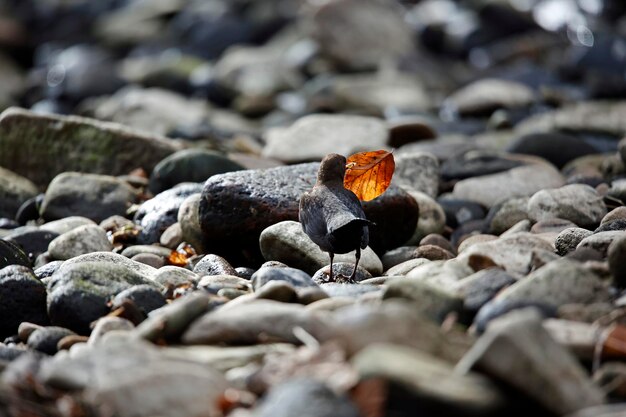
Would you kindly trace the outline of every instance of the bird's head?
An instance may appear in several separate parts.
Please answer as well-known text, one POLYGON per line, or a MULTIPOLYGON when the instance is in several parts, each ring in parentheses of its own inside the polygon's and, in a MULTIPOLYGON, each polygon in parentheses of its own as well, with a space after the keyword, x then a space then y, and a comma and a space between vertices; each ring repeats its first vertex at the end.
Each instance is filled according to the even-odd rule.
POLYGON ((346 167, 346 159, 344 156, 337 154, 328 154, 323 159, 320 165, 317 178, 318 183, 327 183, 333 181, 338 181, 343 183, 346 167))

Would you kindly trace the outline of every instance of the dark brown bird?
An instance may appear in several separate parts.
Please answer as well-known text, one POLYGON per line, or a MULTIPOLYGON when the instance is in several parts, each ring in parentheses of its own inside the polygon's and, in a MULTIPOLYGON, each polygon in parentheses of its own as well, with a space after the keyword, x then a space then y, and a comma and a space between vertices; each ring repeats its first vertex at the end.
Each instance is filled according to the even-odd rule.
POLYGON ((343 254, 356 250, 356 260, 354 269, 349 279, 354 280, 360 256, 360 250, 367 247, 369 240, 369 222, 366 218, 359 200, 353 192, 344 188, 343 184, 346 167, 346 158, 338 154, 329 154, 322 161, 318 172, 316 184, 311 191, 302 195, 299 205, 299 219, 305 233, 324 251, 328 252, 330 257, 330 281, 334 280, 332 269, 334 254, 343 254))

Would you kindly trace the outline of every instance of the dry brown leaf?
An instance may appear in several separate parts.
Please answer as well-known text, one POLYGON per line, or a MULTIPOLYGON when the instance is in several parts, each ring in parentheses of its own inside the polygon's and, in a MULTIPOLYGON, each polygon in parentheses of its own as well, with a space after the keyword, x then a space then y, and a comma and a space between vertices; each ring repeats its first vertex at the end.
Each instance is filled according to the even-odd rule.
POLYGON ((344 179, 344 187, 354 192, 359 199, 363 201, 369 201, 379 196, 389 187, 395 168, 395 161, 392 153, 384 150, 377 150, 379 151, 363 152, 352 155, 347 158, 346 173, 344 179))

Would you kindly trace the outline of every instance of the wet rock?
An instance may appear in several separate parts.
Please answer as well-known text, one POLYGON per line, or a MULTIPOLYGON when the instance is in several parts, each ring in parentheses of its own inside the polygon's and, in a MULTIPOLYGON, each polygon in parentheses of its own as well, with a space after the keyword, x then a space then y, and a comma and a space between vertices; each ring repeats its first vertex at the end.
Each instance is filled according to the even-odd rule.
POLYGON ((442 207, 433 199, 424 193, 419 192, 409 191, 409 195, 417 202, 419 209, 419 216, 416 229, 413 235, 405 244, 412 245, 419 243, 423 237, 434 233, 435 234, 442 233, 446 224, 446 215, 442 207))
POLYGON ((422 153, 405 153, 398 155, 395 159, 396 165, 393 178, 394 182, 409 192, 414 191, 425 193, 433 199, 438 195, 439 181, 439 163, 436 157, 428 153, 424 152, 422 153))
POLYGON ((553 132, 554 133, 540 133, 525 135, 518 138, 507 147, 507 151, 513 153, 532 155, 540 157, 550 162, 560 169, 569 162, 577 158, 588 155, 598 153, 597 149, 580 138, 566 134, 553 132))
POLYGON ((251 281, 255 291, 259 289, 263 286, 273 281, 284 281, 296 288, 311 287, 316 286, 316 284, 308 274, 301 270, 288 267, 262 267, 251 276, 251 281))
POLYGON ((387 407, 393 409, 394 405, 400 409, 410 408, 423 410, 428 415, 446 415, 468 416, 473 414, 484 415, 494 413, 503 406, 504 400, 499 391, 488 379, 478 374, 470 373, 463 374, 457 373, 452 365, 431 355, 415 349, 387 344, 367 347, 355 355, 351 361, 363 381, 371 378, 390 382, 389 389, 392 400, 387 403, 387 407), (445 380, 445 386, 431 382, 445 380))
POLYGON ((112 250, 112 246, 108 239, 106 232, 101 227, 94 225, 80 226, 54 239, 50 244, 48 249, 51 257, 58 260, 66 260, 81 255, 94 252, 104 252, 112 250))
POLYGON ((610 245, 608 249, 608 261, 614 285, 620 288, 626 287, 626 236, 621 236, 623 237, 616 238, 610 245))
POLYGON ((552 245, 540 237, 529 233, 517 233, 512 235, 481 243, 475 244, 461 252, 457 259, 463 262, 469 262, 469 258, 473 255, 483 255, 492 259, 497 265, 501 265, 508 272, 514 274, 525 275, 530 269, 533 251, 540 250, 553 251, 552 245))
POLYGON ((158 163, 154 168, 150 176, 149 190, 156 194, 171 188, 178 184, 185 182, 203 182, 213 175, 227 172, 236 171, 244 169, 241 165, 216 152, 202 149, 186 149, 175 153, 167 157, 158 163))
MULTIPOLYGON (((478 233, 475 231, 460 238, 460 242, 457 248, 458 253, 462 253, 467 249, 475 245, 489 242, 494 241, 498 239, 498 237, 493 235, 478 233)), ((490 257, 483 253, 484 254, 473 254, 472 256, 490 257)))
POLYGON ((131 204, 136 203, 139 194, 129 185, 125 182, 110 176, 70 172, 66 172, 55 177, 48 187, 40 211, 42 217, 47 221, 60 219, 71 216, 81 216, 99 222, 113 215, 124 215, 131 204))
POLYGON ((357 152, 385 147, 388 137, 388 129, 382 120, 372 117, 345 115, 309 115, 299 119, 287 129, 271 132, 267 138, 267 144, 263 151, 265 157, 271 158, 290 163, 316 160, 320 160, 329 153, 337 153, 348 156, 357 152))
POLYGON ((121 307, 125 301, 130 301, 142 312, 147 315, 152 311, 157 309, 165 305, 166 301, 159 288, 156 288, 152 285, 135 285, 118 293, 113 299, 111 305, 111 309, 116 309, 121 307))
POLYGON ((314 10, 313 18, 313 37, 320 45, 322 52, 343 66, 353 69, 369 69, 377 67, 381 61, 389 60, 396 61, 412 52, 414 47, 410 28, 403 18, 397 5, 388 1, 381 2, 371 1, 363 2, 351 0, 343 0, 323 5, 314 10))
MULTIPOLYGON (((322 251, 304 232, 300 223, 292 221, 285 221, 269 227, 261 233, 260 244, 261 251, 266 260, 270 260, 283 262, 295 268, 301 269, 307 273, 313 274, 319 269, 329 264, 329 257, 327 253, 322 251)), ((359 265, 374 275, 380 275, 382 271, 382 263, 370 247, 361 251, 361 258, 359 265)), ((345 254, 336 254, 333 262, 355 262, 355 251, 345 254)))
POLYGON ((388 280, 383 298, 387 299, 400 298, 412 301, 415 305, 415 310, 437 322, 441 323, 449 313, 461 313, 463 306, 463 299, 454 293, 446 291, 435 285, 415 279, 399 278, 388 280))
POLYGON ((178 212, 180 207, 186 198, 201 191, 203 185, 194 183, 184 183, 163 192, 142 204, 134 217, 134 221, 143 228, 137 238, 138 243, 149 244, 158 242, 162 233, 170 226, 178 221, 178 212))
POLYGON ((489 232, 496 235, 500 235, 512 227, 519 222, 528 219, 527 209, 528 197, 514 197, 506 200, 499 204, 497 204, 491 208, 487 216, 487 219, 489 227, 489 232))
POLYGON ((444 105, 462 116, 489 114, 495 110, 501 108, 509 109, 530 106, 535 100, 535 93, 528 87, 520 83, 505 80, 495 79, 481 79, 470 84, 458 90, 447 99, 444 105))
POLYGON ((46 252, 50 243, 60 235, 56 233, 44 230, 21 229, 7 235, 4 239, 13 243, 22 249, 28 256, 31 261, 33 261, 42 253, 46 252))
POLYGON ((158 284, 154 283, 136 271, 121 264, 103 261, 105 262, 81 262, 73 263, 67 262, 52 276, 48 286, 48 295, 47 300, 48 312, 52 324, 68 328, 80 334, 88 334, 91 322, 107 314, 110 310, 108 300, 122 291, 135 285, 145 284, 158 288, 158 284))
POLYGON ((63 172, 74 171, 98 174, 119 175, 125 174, 140 166, 149 172, 160 160, 180 148, 175 142, 161 137, 144 135, 130 130, 120 125, 72 116, 43 115, 17 108, 9 108, 0 117, 0 165, 28 178, 39 186, 46 186, 54 177, 63 172), (27 146, 32 152, 21 152, 27 146), (75 153, 76 149, 80 149, 81 153, 75 153))
POLYGON ((523 310, 506 316, 492 323, 486 334, 479 339, 457 366, 456 370, 462 373, 477 370, 494 376, 538 402, 551 411, 560 415, 575 411, 589 406, 598 405, 603 402, 603 393, 591 383, 584 370, 574 357, 564 348, 557 344, 543 328, 537 314, 523 310))
POLYGON ((566 229, 559 233, 555 240, 555 246, 556 250, 559 255, 564 256, 569 253, 575 250, 580 242, 587 237, 594 233, 586 229, 576 227, 572 227, 566 229))
POLYGON ((600 253, 603 258, 606 257, 608 249, 612 242, 617 239, 621 238, 626 235, 626 231, 608 231, 606 232, 598 232, 586 237, 577 245, 576 249, 588 248, 600 253))
POLYGON ((230 264, 227 260, 220 256, 212 254, 208 254, 201 259, 194 267, 193 272, 200 276, 215 275, 237 275, 237 271, 230 264))
MULTIPOLYGON (((337 263, 333 262, 333 274, 336 278, 339 275, 343 275, 343 277, 350 277, 354 268, 354 264, 345 262, 337 263)), ((326 283, 329 281, 330 265, 328 265, 318 270, 312 277, 313 281, 318 284, 326 283)), ((372 278, 372 275, 365 268, 358 266, 354 280, 357 282, 361 282, 368 279, 372 278)), ((339 282, 340 281, 345 278, 338 277, 339 282)))
POLYGON ((303 306, 294 304, 287 304, 266 300, 258 300, 239 305, 235 308, 223 308, 204 315, 192 323, 182 336, 183 344, 248 344, 276 342, 300 343, 293 333, 294 327, 301 327, 318 340, 324 340, 327 336, 328 330, 327 325, 314 314, 306 310, 303 306))
POLYGON ((530 199, 528 203, 528 213, 530 218, 535 221, 544 220, 552 218, 559 218, 569 220, 581 227, 594 227, 599 224, 602 219, 606 214, 607 210, 605 205, 602 199, 594 189, 586 185, 578 184, 572 184, 558 188, 542 190, 534 194, 530 199))
POLYGON ((453 197, 477 202, 487 207, 491 207, 499 202, 515 197, 529 196, 541 190, 548 188, 560 187, 564 183, 564 179, 556 169, 548 164, 539 163, 513 168, 505 172, 461 180, 454 185, 453 197))
POLYGON ((28 179, 0 166, 0 199, 3 203, 0 209, 0 217, 14 218, 22 204, 29 199, 35 197, 39 192, 36 186, 28 179))
POLYGON ((46 291, 45 287, 37 278, 31 269, 25 266, 13 264, 0 269, 0 297, 3 301, 0 305, 0 337, 4 338, 11 335, 16 334, 19 324, 23 322, 29 322, 42 325, 48 323, 48 317, 46 313, 45 306, 46 291))
POLYGON ((273 386, 251 415, 258 417, 290 417, 295 413, 302 417, 359 417, 361 414, 354 404, 345 396, 338 395, 323 383, 311 379, 299 378, 294 378, 277 385, 273 386))
POLYGON ((61 327, 51 326, 45 326, 47 327, 42 327, 33 331, 28 338, 28 347, 43 353, 54 355, 58 350, 57 345, 60 340, 66 336, 75 335, 75 333, 70 330, 61 327))

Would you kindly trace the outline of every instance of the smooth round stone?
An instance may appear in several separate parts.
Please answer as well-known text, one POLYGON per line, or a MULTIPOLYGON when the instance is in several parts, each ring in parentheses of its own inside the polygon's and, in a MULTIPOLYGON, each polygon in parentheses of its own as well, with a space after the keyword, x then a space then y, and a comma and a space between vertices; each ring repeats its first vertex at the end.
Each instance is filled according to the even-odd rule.
POLYGON ((0 299, 3 300, 0 304, 0 337, 4 338, 17 333, 18 327, 22 322, 29 322, 44 325, 48 323, 48 316, 46 312, 46 288, 37 278, 31 269, 25 266, 19 265, 10 265, 0 269, 0 299))
POLYGON ((115 231, 127 227, 131 227, 135 225, 131 220, 119 215, 114 215, 102 220, 99 224, 99 226, 108 232, 111 231, 115 231))
POLYGON ((43 218, 47 220, 61 219, 70 216, 83 216, 98 222, 112 215, 123 215, 129 206, 138 200, 138 192, 125 182, 110 176, 71 172, 60 174, 51 181, 47 189, 40 211, 43 218))
POLYGON ((626 180, 622 179, 614 180, 611 184, 611 186, 607 192, 608 196, 616 198, 622 201, 626 201, 626 180))
POLYGON ((601 225, 616 220, 626 220, 626 206, 620 206, 607 213, 603 218, 601 222, 601 225))
POLYGON ((45 327, 42 327, 33 331, 28 338, 27 344, 30 348, 49 355, 54 355, 58 350, 57 345, 60 340, 67 336, 74 335, 76 334, 69 329, 53 326, 49 326, 45 327))
POLYGON ((626 231, 609 231, 605 232, 598 232, 586 237, 578 244, 577 249, 582 248, 588 248, 596 251, 602 254, 602 256, 606 256, 608 249, 610 245, 614 240, 626 235, 626 231))
POLYGON ((483 219, 486 214, 484 207, 480 204, 472 201, 446 198, 441 198, 436 201, 444 210, 446 224, 450 227, 455 228, 460 225, 469 221, 483 219))
POLYGON ((24 348, 4 345, 0 343, 0 360, 7 362, 10 362, 18 358, 23 354, 28 352, 28 350, 24 348))
POLYGON ((560 169, 569 162, 577 158, 591 154, 595 154, 599 151, 594 147, 578 137, 561 133, 552 132, 550 133, 538 133, 521 136, 508 146, 506 150, 512 153, 532 155, 540 157, 547 160, 560 169))
POLYGON ((146 314, 146 315, 152 311, 165 305, 166 301, 160 290, 150 285, 137 285, 118 293, 113 299, 111 309, 116 309, 122 306, 124 301, 131 301, 135 306, 146 314))
POLYGON ((163 246, 170 249, 176 249, 183 241, 183 232, 180 223, 176 222, 165 230, 161 236, 159 243, 163 246))
POLYGON ((22 203, 18 209, 16 213, 14 218, 17 223, 21 225, 25 225, 28 221, 37 220, 41 217, 40 216, 39 209, 42 203, 45 196, 44 194, 38 194, 37 196, 30 198, 22 203))
POLYGON ((532 309, 536 311, 544 318, 553 318, 557 316, 557 309, 552 305, 530 300, 500 301, 493 300, 482 306, 474 320, 473 324, 478 334, 482 334, 486 330, 490 322, 513 311, 517 310, 532 309))
POLYGON ((177 152, 167 157, 158 163, 154 168, 150 176, 149 188, 151 192, 157 194, 173 187, 178 184, 185 182, 203 182, 210 177, 217 174, 245 169, 242 166, 217 152, 203 149, 186 149, 177 152))
POLYGON ((441 175, 443 180, 461 180, 473 177, 477 177, 504 172, 516 167, 524 165, 522 161, 508 157, 505 155, 496 153, 492 151, 472 150, 473 151, 455 153, 452 157, 448 158, 441 166, 441 175))
POLYGON ((267 299, 287 303, 296 302, 298 299, 298 295, 295 288, 289 283, 285 281, 274 280, 267 283, 254 292, 257 299, 267 299))
POLYGON ((420 246, 427 245, 432 245, 437 246, 453 254, 455 251, 451 244, 449 240, 439 234, 429 234, 422 239, 419 244, 420 246))
POLYGON ((88 341, 89 344, 95 344, 104 341, 104 336, 108 333, 115 331, 129 331, 133 330, 135 326, 128 320, 124 318, 118 317, 103 317, 98 319, 93 330, 90 335, 88 341))
POLYGON ((34 331, 38 329, 43 328, 43 326, 28 322, 22 322, 18 327, 18 333, 17 333, 19 340, 25 343, 26 343, 29 337, 34 331))
POLYGON ((19 247, 12 243, 2 239, 0 239, 0 269, 10 265, 15 265, 30 266, 30 261, 28 257, 19 247))
POLYGON ((462 313, 463 301, 457 294, 445 290, 439 286, 424 281, 400 277, 388 281, 384 292, 383 299, 387 300, 395 298, 399 298, 408 300, 412 302, 417 313, 425 315, 436 322, 440 323, 445 319, 447 315, 453 312, 458 314, 462 313))
POLYGON ((392 267, 399 264, 411 259, 417 258, 414 256, 417 246, 402 246, 397 248, 396 248, 389 251, 384 254, 381 259, 385 271, 392 267))
POLYGON ((251 279, 252 276, 256 270, 252 268, 246 267, 239 267, 235 268, 236 273, 235 275, 245 279, 251 279))
POLYGON ((150 254, 158 256, 166 260, 170 255, 172 251, 171 249, 163 247, 156 245, 132 245, 124 249, 121 253, 121 255, 130 258, 140 254, 150 254))
POLYGON ((512 226, 500 235, 500 237, 507 237, 517 233, 528 232, 530 232, 531 228, 531 221, 527 219, 520 221, 512 226))
POLYGON ((392 122, 390 126, 390 136, 388 141, 389 147, 398 148, 410 143, 424 141, 437 138, 437 132, 425 121, 420 118, 408 117, 410 118, 401 118, 392 122))
POLYGON ((462 241, 458 246, 458 253, 461 253, 475 245, 492 241, 499 239, 497 236, 486 234, 475 234, 468 237, 462 240, 462 241))
POLYGON ((24 230, 22 231, 16 231, 4 237, 4 239, 12 242, 19 246, 33 261, 40 254, 46 252, 50 243, 60 235, 53 232, 42 230, 24 230))
POLYGON ((572 227, 564 230, 559 233, 555 240, 555 246, 556 250, 559 255, 564 256, 569 253, 575 250, 580 242, 587 237, 594 233, 586 229, 576 227, 572 227))
POLYGON ((536 97, 532 89, 523 84, 517 82, 491 78, 485 78, 474 82, 456 91, 446 99, 444 106, 448 106, 454 111, 463 116, 478 115, 482 115, 489 114, 495 110, 501 108, 509 109, 529 106, 535 101, 536 97))
POLYGON ((492 299, 499 291, 516 282, 516 279, 505 271, 499 268, 487 268, 479 271, 458 282, 456 288, 462 296, 464 309, 472 313, 478 312, 480 308, 492 299))
POLYGON ((60 235, 68 232, 76 228, 81 226, 92 225, 97 225, 94 221, 88 218, 80 216, 70 216, 64 218, 44 223, 44 224, 40 226, 40 230, 49 231, 60 235))
POLYGON ((432 262, 427 259, 423 258, 416 259, 412 259, 405 261, 393 266, 384 272, 384 276, 404 276, 408 274, 415 269, 427 263, 432 262))
POLYGON ((0 207, 0 217, 14 218, 20 207, 27 200, 36 196, 39 192, 36 186, 30 180, 7 169, 0 167, 0 200, 3 203, 0 207))
POLYGON ((626 288, 626 236, 622 236, 615 239, 610 245, 608 249, 608 261, 613 280, 614 285, 619 288, 626 288))
POLYGON ((542 220, 535 223, 531 228, 531 233, 539 234, 542 233, 559 233, 568 228, 576 227, 576 224, 568 220, 555 218, 554 219, 542 220))
POLYGON ((138 243, 145 244, 149 244, 159 242, 162 233, 170 226, 178 221, 178 212, 180 207, 188 196, 198 193, 202 190, 202 184, 194 183, 184 183, 178 185, 171 189, 161 192, 151 199, 145 202, 140 206, 133 219, 142 229, 137 238, 138 243))
POLYGON ((165 261, 163 257, 150 253, 139 253, 130 258, 131 260, 150 266, 156 269, 163 267, 165 265, 165 261))
POLYGON ((159 268, 153 276, 153 281, 165 287, 176 287, 184 285, 194 286, 199 281, 200 277, 196 274, 188 269, 169 265, 159 268))
POLYGON ((211 275, 202 277, 198 283, 197 287, 213 294, 217 294, 221 290, 226 288, 239 290, 250 291, 251 287, 250 281, 244 279, 233 275, 211 275))
POLYGON ((383 293, 380 287, 374 285, 356 284, 330 283, 324 283, 319 286, 327 293, 329 297, 349 297, 358 298, 366 294, 371 293, 383 293))
POLYGON ((595 233, 613 231, 622 231, 626 230, 626 219, 617 219, 615 220, 609 221, 601 225, 593 231, 595 233))
POLYGON ((442 260, 446 260, 454 258, 455 256, 453 253, 439 246, 433 245, 421 245, 415 249, 415 258, 424 258, 433 261, 442 260))
POLYGON ((327 293, 319 287, 307 287, 298 290, 298 301, 300 304, 307 305, 311 304, 323 299, 328 299, 329 297, 327 293))
POLYGON ((535 221, 545 220, 553 218, 559 218, 571 221, 580 227, 593 227, 597 226, 606 214, 607 210, 602 198, 594 189, 586 185, 578 184, 572 184, 558 188, 542 190, 534 194, 530 199, 528 203, 528 210, 529 218, 535 221))
MULTIPOLYGON (((335 280, 340 281, 349 277, 350 277, 354 268, 354 264, 348 263, 333 263, 333 274, 335 280), (338 275, 341 275, 346 278, 339 278, 338 275)), ((322 268, 315 273, 312 278, 315 283, 320 284, 329 282, 330 265, 329 265, 322 268)), ((358 265, 354 281, 359 282, 373 277, 369 272, 358 265)))
POLYGON ((85 225, 76 228, 55 238, 50 244, 48 250, 52 258, 59 260, 66 260, 84 254, 96 252, 104 252, 112 250, 112 245, 109 241, 106 232, 101 227, 94 225, 85 225))
POLYGON ((181 228, 184 241, 188 242, 191 246, 195 248, 198 253, 203 253, 205 252, 203 244, 203 235, 200 224, 199 211, 199 206, 201 198, 201 194, 193 194, 185 199, 181 205, 178 212, 177 221, 181 228))
POLYGON ((157 271, 157 270, 149 266, 132 260, 119 254, 111 252, 94 252, 69 259, 63 263, 62 268, 66 268, 76 264, 93 262, 98 263, 110 263, 122 266, 127 269, 134 271, 141 275, 147 280, 151 280, 157 271))
POLYGON ((252 275, 251 280, 254 289, 257 290, 269 282, 277 280, 287 282, 296 288, 312 287, 317 285, 311 277, 305 272, 298 269, 287 267, 262 267, 252 275))
POLYGON ((395 169, 393 179, 395 183, 409 192, 415 191, 424 193, 434 199, 438 195, 439 181, 439 161, 434 155, 424 152, 417 152, 415 153, 403 153, 395 158, 395 169))
POLYGON ((228 261, 222 257, 214 254, 208 254, 201 259, 195 266, 193 272, 201 276, 214 275, 232 275, 236 276, 237 272, 234 267, 232 267, 228 261))
POLYGON ((89 338, 85 336, 75 335, 70 335, 63 338, 57 343, 57 347, 58 351, 65 350, 69 350, 73 346, 77 344, 84 343, 88 342, 89 338))
POLYGON ((412 245, 416 244, 425 236, 434 233, 442 233, 446 225, 446 215, 442 207, 432 198, 425 193, 413 191, 409 191, 409 195, 417 202, 419 209, 419 215, 416 229, 413 235, 408 241, 404 242, 405 245, 412 245))

